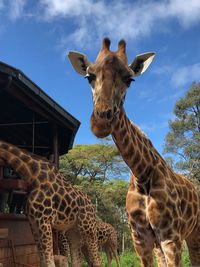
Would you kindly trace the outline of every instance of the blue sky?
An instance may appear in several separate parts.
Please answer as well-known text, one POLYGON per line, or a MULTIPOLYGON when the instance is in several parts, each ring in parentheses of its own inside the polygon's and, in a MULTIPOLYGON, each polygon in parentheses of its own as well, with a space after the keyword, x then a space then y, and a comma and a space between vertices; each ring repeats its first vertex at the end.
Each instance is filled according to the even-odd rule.
POLYGON ((168 131, 168 120, 173 118, 173 108, 175 103, 189 88, 193 81, 200 82, 200 0, 174 0, 154 1, 140 0, 136 1, 110 0, 41 0, 35 1, 27 0, 0 0, 0 60, 20 69, 63 107, 82 122, 74 143, 86 144, 99 142, 90 131, 89 117, 92 111, 92 100, 89 86, 84 78, 75 73, 66 57, 67 50, 77 50, 86 54, 91 61, 95 60, 103 37, 107 36, 112 40, 111 49, 115 50, 119 39, 124 38, 127 43, 127 52, 130 63, 136 55, 148 51, 156 51, 155 59, 150 67, 142 76, 138 77, 129 89, 126 99, 125 108, 130 119, 139 126, 149 137, 158 151, 162 153, 165 135, 168 131))

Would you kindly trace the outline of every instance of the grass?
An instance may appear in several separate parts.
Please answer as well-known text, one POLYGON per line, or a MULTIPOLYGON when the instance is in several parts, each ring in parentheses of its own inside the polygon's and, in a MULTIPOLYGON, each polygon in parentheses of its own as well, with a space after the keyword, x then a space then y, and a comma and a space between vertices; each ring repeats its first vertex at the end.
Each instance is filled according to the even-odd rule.
MULTIPOLYGON (((127 252, 120 256, 120 259, 121 267, 139 267, 141 266, 139 261, 135 253, 133 252, 127 252)), ((183 267, 189 267, 190 265, 189 257, 188 254, 187 250, 184 250, 182 254, 183 267)), ((105 255, 103 252, 102 257, 102 266, 105 267, 107 266, 107 260, 105 255)), ((115 267, 117 266, 114 258, 112 261, 111 267, 115 267)), ((154 267, 157 267, 156 261, 154 261, 154 267)), ((87 266, 86 264, 83 266, 87 266)))

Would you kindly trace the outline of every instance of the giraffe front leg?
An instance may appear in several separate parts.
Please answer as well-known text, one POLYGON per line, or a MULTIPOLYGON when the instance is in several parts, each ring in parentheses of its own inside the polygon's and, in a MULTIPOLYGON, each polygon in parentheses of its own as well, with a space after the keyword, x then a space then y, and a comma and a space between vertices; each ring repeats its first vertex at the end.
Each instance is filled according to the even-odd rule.
POLYGON ((108 244, 104 244, 104 246, 102 247, 106 255, 107 259, 107 267, 110 267, 111 266, 112 258, 112 254, 111 249, 108 244))
POLYGON ((154 253, 156 257, 157 262, 157 266, 160 267, 167 267, 167 265, 166 261, 165 256, 161 248, 157 247, 156 246, 153 250, 154 253))
POLYGON ((81 267, 83 258, 82 260, 81 244, 82 246, 80 234, 76 231, 74 230, 70 230, 66 232, 67 239, 69 244, 71 259, 72 263, 72 267, 81 267))
POLYGON ((165 256, 167 267, 182 267, 182 262, 181 258, 182 250, 182 242, 180 240, 172 241, 166 240, 168 241, 165 241, 161 242, 161 246, 165 256))
POLYGON ((102 267, 102 263, 101 258, 99 254, 99 249, 97 240, 96 235, 95 236, 92 232, 90 235, 89 233, 85 239, 85 245, 90 261, 91 262, 93 267, 102 267))
POLYGON ((132 238, 134 247, 137 254, 139 258, 141 263, 141 267, 153 267, 153 256, 152 252, 153 248, 150 244, 150 246, 148 246, 148 241, 147 243, 144 239, 140 239, 136 238, 134 234, 132 232, 132 238))
POLYGON ((200 266, 200 217, 199 215, 199 220, 195 228, 191 234, 187 237, 186 242, 188 247, 190 260, 192 266, 200 266))
POLYGON ((54 259, 53 254, 53 241, 51 225, 48 223, 42 223, 44 224, 39 223, 39 220, 37 223, 32 219, 30 220, 29 220, 31 228, 38 250, 40 261, 40 267, 55 267, 54 259))
POLYGON ((60 254, 60 255, 68 257, 70 254, 69 248, 69 244, 67 239, 65 231, 60 232, 62 231, 58 232, 58 246, 60 254))
POLYGON ((112 252, 111 252, 111 256, 112 258, 112 253, 113 253, 114 256, 116 261, 117 267, 120 267, 120 258, 118 248, 118 244, 112 242, 109 244, 112 252))

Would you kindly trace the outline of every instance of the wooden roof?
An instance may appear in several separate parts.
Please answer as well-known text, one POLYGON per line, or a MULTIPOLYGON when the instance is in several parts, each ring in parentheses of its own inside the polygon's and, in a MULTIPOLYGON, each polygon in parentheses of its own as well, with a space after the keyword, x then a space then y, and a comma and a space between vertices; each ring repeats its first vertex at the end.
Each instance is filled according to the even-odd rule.
POLYGON ((56 129, 58 135, 59 149, 59 155, 66 153, 72 147, 74 139, 79 127, 80 123, 78 120, 65 110, 50 97, 39 87, 33 82, 21 71, 0 61, 0 138, 16 145, 27 149, 37 154, 45 156, 51 154, 53 149, 52 146, 52 140, 56 129))

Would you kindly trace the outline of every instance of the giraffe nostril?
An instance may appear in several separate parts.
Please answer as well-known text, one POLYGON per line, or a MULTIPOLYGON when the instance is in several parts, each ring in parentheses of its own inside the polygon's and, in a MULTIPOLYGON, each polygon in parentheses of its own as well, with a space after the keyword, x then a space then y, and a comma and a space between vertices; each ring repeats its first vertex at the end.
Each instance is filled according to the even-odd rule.
POLYGON ((107 119, 111 119, 112 117, 112 112, 113 111, 109 110, 107 112, 107 119))
POLYGON ((108 119, 108 120, 112 119, 113 113, 111 109, 104 111, 95 110, 97 111, 95 112, 98 117, 102 119, 108 119))
POLYGON ((103 119, 105 116, 105 112, 101 112, 97 111, 98 118, 99 117, 103 119))
POLYGON ((114 113, 116 113, 117 109, 116 105, 115 107, 114 105, 114 113))

